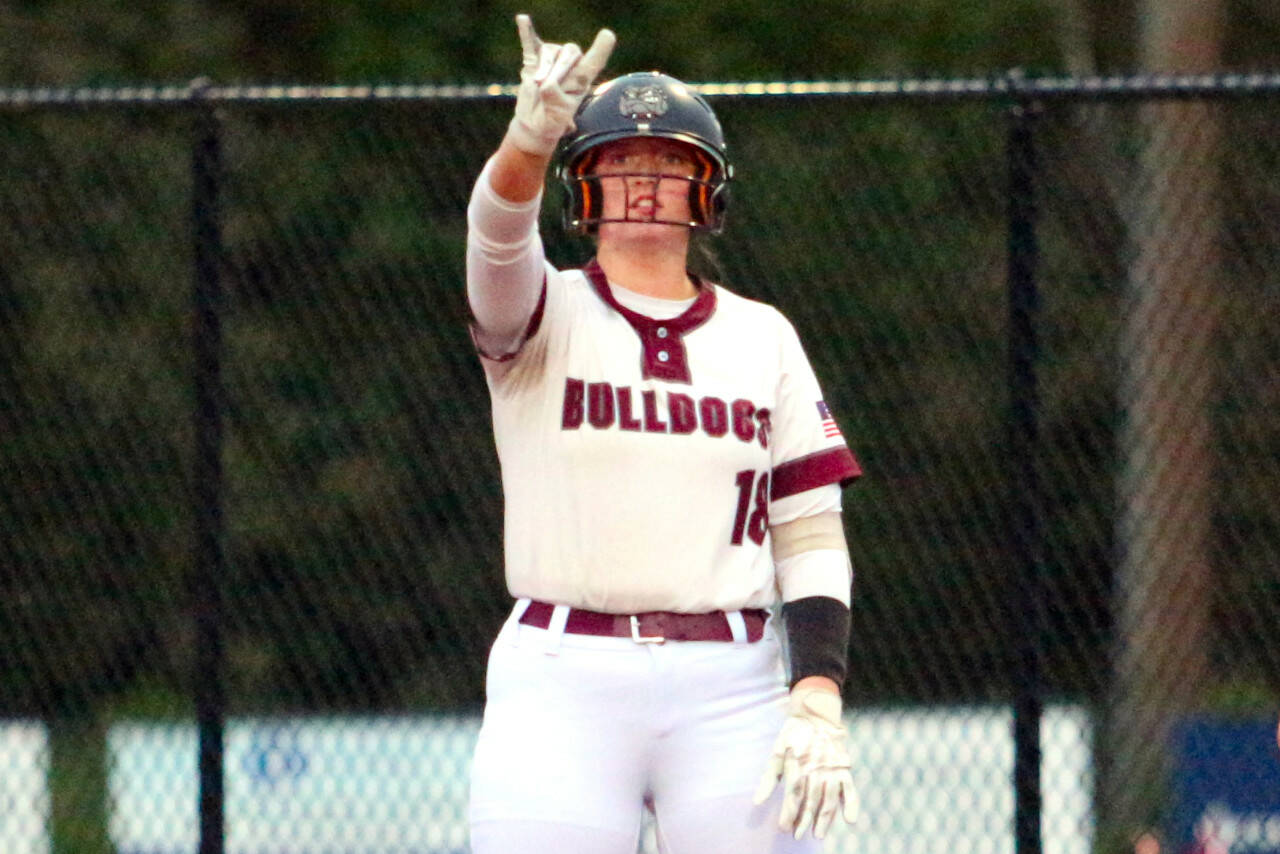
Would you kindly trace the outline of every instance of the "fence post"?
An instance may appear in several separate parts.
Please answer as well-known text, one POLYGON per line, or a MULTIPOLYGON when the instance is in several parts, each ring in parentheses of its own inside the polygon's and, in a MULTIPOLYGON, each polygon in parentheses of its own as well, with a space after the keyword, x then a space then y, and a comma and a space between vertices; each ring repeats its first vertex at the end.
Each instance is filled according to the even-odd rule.
POLYGON ((196 637, 194 695, 198 735, 199 822, 199 854, 222 854, 224 847, 224 744, 225 710, 221 582, 224 564, 223 474, 221 460, 224 393, 221 374, 221 315, 223 300, 220 278, 222 252, 219 210, 221 167, 219 121, 214 108, 206 99, 207 82, 194 82, 192 96, 196 107, 192 160, 193 289, 194 409, 194 552, 192 584, 196 637))
MULTIPOLYGON (((1041 854, 1041 843, 1040 731, 1043 709, 1042 692, 1041 643, 1043 603, 1042 562, 1041 488, 1037 465, 1039 403, 1036 370, 1038 354, 1037 329, 1039 302, 1036 279, 1038 256, 1036 227, 1034 119, 1039 105, 1020 95, 1008 111, 1007 161, 1008 173, 1008 238, 1007 273, 1010 418, 1008 423, 1011 472, 1010 492, 1015 580, 1011 627, 1014 631, 1013 690, 1014 783, 1015 805, 1014 828, 1016 854, 1041 854)), ((1008 79, 1015 95, 1022 77, 1014 71, 1008 79)))

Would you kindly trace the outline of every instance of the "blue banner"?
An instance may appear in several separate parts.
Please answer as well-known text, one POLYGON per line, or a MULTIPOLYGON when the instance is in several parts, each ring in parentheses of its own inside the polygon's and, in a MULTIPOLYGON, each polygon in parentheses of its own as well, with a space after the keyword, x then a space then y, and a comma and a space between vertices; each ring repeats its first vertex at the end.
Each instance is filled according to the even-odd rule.
POLYGON ((1280 854, 1280 748, 1275 721, 1238 721, 1205 718, 1188 720, 1178 733, 1175 779, 1176 796, 1173 832, 1179 851, 1225 851, 1231 854, 1280 854))

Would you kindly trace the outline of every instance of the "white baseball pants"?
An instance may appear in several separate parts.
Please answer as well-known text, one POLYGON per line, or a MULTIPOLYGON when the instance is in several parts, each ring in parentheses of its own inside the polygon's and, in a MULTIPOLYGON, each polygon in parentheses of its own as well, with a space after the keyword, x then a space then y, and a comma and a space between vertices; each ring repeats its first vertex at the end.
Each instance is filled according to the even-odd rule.
POLYGON ((471 770, 471 846, 474 854, 635 854, 646 802, 653 808, 660 847, 667 854, 810 854, 822 849, 810 836, 800 843, 776 829, 782 787, 768 803, 755 808, 751 799, 784 718, 786 689, 779 643, 771 621, 759 643, 670 641, 662 644, 639 644, 629 639, 566 634, 519 624, 509 619, 491 649, 487 679, 487 703, 471 770))

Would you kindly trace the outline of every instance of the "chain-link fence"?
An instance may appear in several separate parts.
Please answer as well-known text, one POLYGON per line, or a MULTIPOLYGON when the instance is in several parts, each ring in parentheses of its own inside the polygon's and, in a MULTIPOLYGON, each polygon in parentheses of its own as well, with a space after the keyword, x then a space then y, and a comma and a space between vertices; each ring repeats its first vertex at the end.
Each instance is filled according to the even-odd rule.
MULTIPOLYGON (((466 773, 481 704, 486 650, 509 606, 501 578, 501 497, 483 376, 468 341, 462 284, 465 199, 510 113, 510 91, 419 89, 210 89, 0 91, 0 849, 15 854, 340 853, 465 852, 466 773)), ((725 125, 737 171, 727 231, 696 262, 734 291, 777 304, 795 323, 866 476, 845 495, 845 519, 857 574, 847 705, 864 820, 827 847, 846 852, 1118 852, 1146 827, 1174 842, 1192 833, 1183 798, 1188 727, 1221 720, 1274 732, 1280 674, 1280 76, 1193 79, 1025 80, 705 87, 725 125)), ((543 221, 550 257, 562 265, 586 261, 590 245, 560 236, 554 190, 543 221)))

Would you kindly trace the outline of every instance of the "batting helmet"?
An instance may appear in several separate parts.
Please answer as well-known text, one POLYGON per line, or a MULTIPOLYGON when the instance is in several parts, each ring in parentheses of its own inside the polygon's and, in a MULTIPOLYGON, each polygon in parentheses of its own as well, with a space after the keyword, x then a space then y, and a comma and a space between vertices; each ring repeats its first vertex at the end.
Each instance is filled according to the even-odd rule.
POLYGON ((564 214, 565 227, 572 232, 586 233, 604 220, 599 179, 592 171, 596 147, 616 140, 639 137, 665 138, 687 144, 696 152, 700 171, 689 180, 690 221, 680 224, 714 233, 721 231, 727 198, 727 184, 733 175, 721 126, 707 101, 690 87, 675 78, 654 71, 628 74, 600 84, 580 105, 575 116, 575 129, 562 140, 558 172, 566 191, 564 214))

